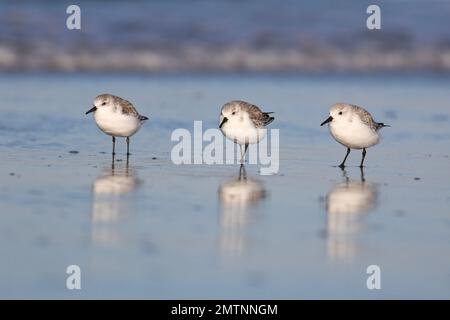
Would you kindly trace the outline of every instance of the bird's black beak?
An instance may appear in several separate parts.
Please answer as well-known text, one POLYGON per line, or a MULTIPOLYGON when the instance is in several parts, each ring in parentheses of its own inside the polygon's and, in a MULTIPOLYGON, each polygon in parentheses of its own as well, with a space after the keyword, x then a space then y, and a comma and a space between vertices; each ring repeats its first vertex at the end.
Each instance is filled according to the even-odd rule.
POLYGON ((222 121, 219 126, 219 128, 223 128, 222 127, 228 120, 228 118, 224 117, 222 121))
POLYGON ((322 126, 332 121, 334 119, 332 118, 334 117, 330 116, 323 122, 322 122, 320 126, 322 126))
POLYGON ((93 107, 85 113, 86 115, 97 110, 97 107, 95 106, 93 107))

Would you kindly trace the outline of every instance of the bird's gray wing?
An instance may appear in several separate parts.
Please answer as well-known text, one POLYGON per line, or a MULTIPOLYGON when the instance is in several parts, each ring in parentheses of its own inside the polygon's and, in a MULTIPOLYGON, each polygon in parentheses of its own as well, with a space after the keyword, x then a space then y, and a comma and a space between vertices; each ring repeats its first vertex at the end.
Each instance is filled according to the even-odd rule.
POLYGON ((274 112, 264 112, 260 110, 260 108, 254 105, 248 103, 244 103, 244 105, 242 105, 243 109, 247 111, 249 115, 250 118, 257 128, 262 128, 266 126, 272 122, 275 118, 269 115, 273 113, 274 112))
POLYGON ((377 123, 373 118, 370 113, 363 108, 355 105, 352 105, 354 112, 358 115, 362 122, 371 128, 376 131, 385 126, 387 126, 382 123, 377 123))
POLYGON ((135 108, 130 102, 126 100, 116 96, 115 99, 115 104, 120 106, 122 109, 122 111, 123 113, 128 115, 139 116, 139 114, 135 108))

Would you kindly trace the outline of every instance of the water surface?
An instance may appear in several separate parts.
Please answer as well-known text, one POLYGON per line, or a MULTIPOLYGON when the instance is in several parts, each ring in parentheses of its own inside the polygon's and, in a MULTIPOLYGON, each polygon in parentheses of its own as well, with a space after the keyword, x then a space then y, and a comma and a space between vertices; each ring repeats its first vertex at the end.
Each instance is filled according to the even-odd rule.
POLYGON ((171 76, 17 74, 0 76, 1 116, 0 123, 0 255, 0 298, 393 298, 449 298, 450 286, 450 187, 449 155, 450 137, 449 78, 441 76, 315 76, 175 75, 171 76), (258 165, 246 165, 244 175, 238 165, 174 165, 170 160, 170 133, 177 128, 193 129, 193 120, 203 120, 205 128, 216 127, 220 105, 231 99, 245 99, 275 112, 276 119, 270 127, 280 129, 280 172, 271 176, 260 176, 258 165), (377 120, 393 126, 384 130, 381 144, 368 150, 364 173, 358 168, 360 152, 351 152, 345 172, 335 167, 345 155, 345 149, 330 138, 327 129, 318 125, 328 116, 328 107, 338 100, 367 106, 377 120), (118 154, 113 164, 110 153, 111 140, 97 129, 91 117, 84 115, 96 94, 110 92, 130 99, 150 120, 131 141, 132 154, 127 167, 124 140, 117 143, 118 154), (366 267, 373 263, 382 269, 382 290, 372 292, 366 288, 366 267), (78 264, 82 271, 82 291, 66 290, 66 266, 78 264))

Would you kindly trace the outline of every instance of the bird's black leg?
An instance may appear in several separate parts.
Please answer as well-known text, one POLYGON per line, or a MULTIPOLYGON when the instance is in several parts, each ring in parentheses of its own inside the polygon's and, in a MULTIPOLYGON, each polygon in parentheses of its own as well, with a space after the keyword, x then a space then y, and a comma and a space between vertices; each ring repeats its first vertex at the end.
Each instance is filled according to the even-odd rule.
POLYGON ((345 162, 351 150, 349 149, 351 148, 347 148, 347 152, 345 157, 341 164, 339 166, 340 168, 344 168, 345 166, 345 162))
POLYGON ((247 142, 245 145, 244 152, 242 152, 242 145, 240 145, 241 155, 241 159, 240 161, 242 165, 245 161, 245 155, 247 151, 249 145, 247 142))
POLYGON ((244 161, 245 163, 245 158, 247 150, 248 150, 249 144, 247 143, 245 144, 244 153, 244 161))
POLYGON ((127 146, 127 156, 129 156, 130 155, 129 150, 130 138, 128 137, 126 138, 127 146))
POLYGON ((115 143, 116 141, 115 136, 112 136, 112 142, 113 146, 112 153, 113 157, 115 154, 115 143))
POLYGON ((363 148, 362 154, 361 165, 360 163, 360 168, 363 168, 363 166, 366 154, 366 150, 367 149, 363 148))

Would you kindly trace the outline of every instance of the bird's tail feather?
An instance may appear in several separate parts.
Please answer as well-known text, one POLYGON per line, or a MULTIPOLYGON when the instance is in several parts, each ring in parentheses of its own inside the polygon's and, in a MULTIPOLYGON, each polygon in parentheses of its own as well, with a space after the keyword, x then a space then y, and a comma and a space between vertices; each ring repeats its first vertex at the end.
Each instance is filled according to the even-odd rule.
POLYGON ((264 125, 267 125, 273 122, 275 118, 274 117, 270 117, 266 122, 264 125))

